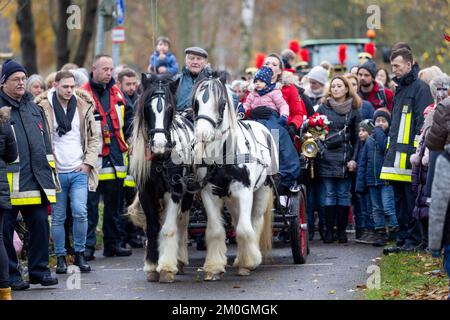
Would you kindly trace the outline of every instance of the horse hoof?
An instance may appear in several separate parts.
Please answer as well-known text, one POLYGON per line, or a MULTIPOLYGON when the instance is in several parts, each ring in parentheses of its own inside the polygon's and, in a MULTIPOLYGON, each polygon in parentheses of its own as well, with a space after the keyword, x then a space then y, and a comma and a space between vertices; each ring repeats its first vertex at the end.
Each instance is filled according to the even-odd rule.
POLYGON ((241 276, 249 276, 250 274, 250 269, 244 268, 239 268, 238 271, 238 275, 241 276))
POLYGON ((218 273, 206 272, 204 276, 204 281, 216 281, 221 280, 221 273, 218 273))
POLYGON ((177 266, 178 271, 177 274, 182 275, 186 274, 185 273, 184 269, 185 265, 183 262, 179 262, 177 266))
POLYGON ((173 283, 175 281, 175 277, 173 272, 169 271, 164 271, 163 269, 160 273, 159 282, 162 283, 173 283))
POLYGON ((159 276, 158 272, 154 271, 150 271, 152 272, 147 272, 147 281, 150 282, 158 282, 159 278, 159 276))

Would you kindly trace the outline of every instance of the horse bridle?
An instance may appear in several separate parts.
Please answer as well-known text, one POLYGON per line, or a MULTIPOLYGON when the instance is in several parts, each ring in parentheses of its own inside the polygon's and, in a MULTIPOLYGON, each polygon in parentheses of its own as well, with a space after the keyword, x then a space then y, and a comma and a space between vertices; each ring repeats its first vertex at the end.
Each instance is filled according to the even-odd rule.
MULTIPOLYGON (((223 117, 226 101, 221 98, 219 102, 219 116, 217 120, 217 121, 206 115, 202 115, 200 114, 194 117, 194 120, 197 121, 201 119, 205 120, 211 124, 214 129, 215 129, 219 128, 223 121, 223 117)), ((202 97, 203 103, 206 103, 209 99, 209 89, 206 87, 202 97)), ((194 96, 195 102, 194 114, 198 109, 198 103, 195 97, 194 96)))
MULTIPOLYGON (((161 81, 159 81, 157 90, 153 93, 151 97, 151 102, 156 97, 158 98, 157 107, 157 111, 160 112, 163 110, 163 105, 162 100, 165 96, 165 91, 164 93, 163 86, 164 86, 161 81)), ((166 137, 170 137, 170 133, 168 129, 162 128, 156 128, 148 130, 148 133, 151 138, 157 133, 163 133, 166 137)))

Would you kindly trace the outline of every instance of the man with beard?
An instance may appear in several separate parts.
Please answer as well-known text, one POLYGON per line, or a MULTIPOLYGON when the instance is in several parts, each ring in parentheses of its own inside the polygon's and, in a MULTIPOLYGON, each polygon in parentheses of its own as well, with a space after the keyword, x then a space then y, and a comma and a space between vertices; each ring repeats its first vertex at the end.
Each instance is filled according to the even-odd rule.
POLYGON ((383 87, 380 83, 375 80, 376 74, 377 69, 375 64, 371 59, 363 64, 358 68, 357 75, 360 83, 359 94, 363 99, 369 101, 373 106, 375 110, 376 110, 382 107, 387 108, 391 111, 392 109, 393 92, 389 89, 383 87))

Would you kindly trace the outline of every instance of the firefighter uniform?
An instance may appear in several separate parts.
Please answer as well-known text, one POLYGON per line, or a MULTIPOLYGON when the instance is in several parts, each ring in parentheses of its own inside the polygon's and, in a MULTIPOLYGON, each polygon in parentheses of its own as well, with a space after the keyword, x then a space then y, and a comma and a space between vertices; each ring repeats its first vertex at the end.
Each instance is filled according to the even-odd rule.
POLYGON ((120 205, 120 196, 123 192, 124 183, 127 177, 128 161, 128 147, 126 139, 130 132, 133 111, 131 107, 126 105, 124 95, 116 85, 113 78, 107 86, 93 82, 92 78, 82 87, 91 94, 95 102, 95 114, 97 129, 99 133, 99 154, 97 166, 99 173, 99 185, 97 191, 89 193, 88 206, 88 230, 86 247, 87 257, 95 251, 96 237, 96 229, 98 221, 98 206, 101 193, 103 197, 104 207, 103 233, 105 251, 114 252, 120 245, 120 216, 122 212, 120 205))
POLYGON ((418 138, 424 119, 423 112, 427 106, 433 102, 429 86, 418 78, 419 67, 415 63, 411 71, 400 79, 394 78, 398 85, 393 101, 391 128, 390 127, 389 134, 388 147, 381 173, 380 179, 392 181, 395 193, 397 216, 400 224, 399 243, 403 243, 409 238, 413 244, 420 243, 420 232, 412 216, 412 212, 414 205, 415 197, 411 189, 412 175, 412 168, 409 158, 414 153, 418 143, 418 138))
POLYGON ((39 283, 43 278, 51 275, 48 265, 49 261, 49 228, 47 210, 47 206, 56 201, 56 191, 58 184, 53 155, 45 120, 42 111, 32 100, 32 94, 26 93, 19 102, 6 95, 4 91, 0 89, 0 107, 11 107, 10 121, 18 148, 18 157, 13 163, 7 166, 7 178, 10 189, 12 209, 6 214, 3 228, 5 244, 9 259, 10 283, 22 281, 22 277, 18 268, 18 262, 13 243, 13 232, 19 210, 26 222, 30 237, 30 245, 28 249, 28 265, 30 280, 39 283))

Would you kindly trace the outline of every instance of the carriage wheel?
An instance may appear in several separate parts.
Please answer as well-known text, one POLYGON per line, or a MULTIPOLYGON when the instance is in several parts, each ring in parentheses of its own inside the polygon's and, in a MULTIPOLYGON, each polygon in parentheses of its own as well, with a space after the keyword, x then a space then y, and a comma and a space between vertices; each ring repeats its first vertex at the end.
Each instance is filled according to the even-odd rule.
POLYGON ((296 218, 292 219, 291 222, 290 232, 291 234, 291 246, 293 258, 295 264, 302 264, 306 263, 306 259, 309 252, 308 245, 308 239, 306 219, 306 206, 302 192, 298 192, 298 193, 292 196, 290 204, 290 212, 293 214, 297 213, 296 218))

